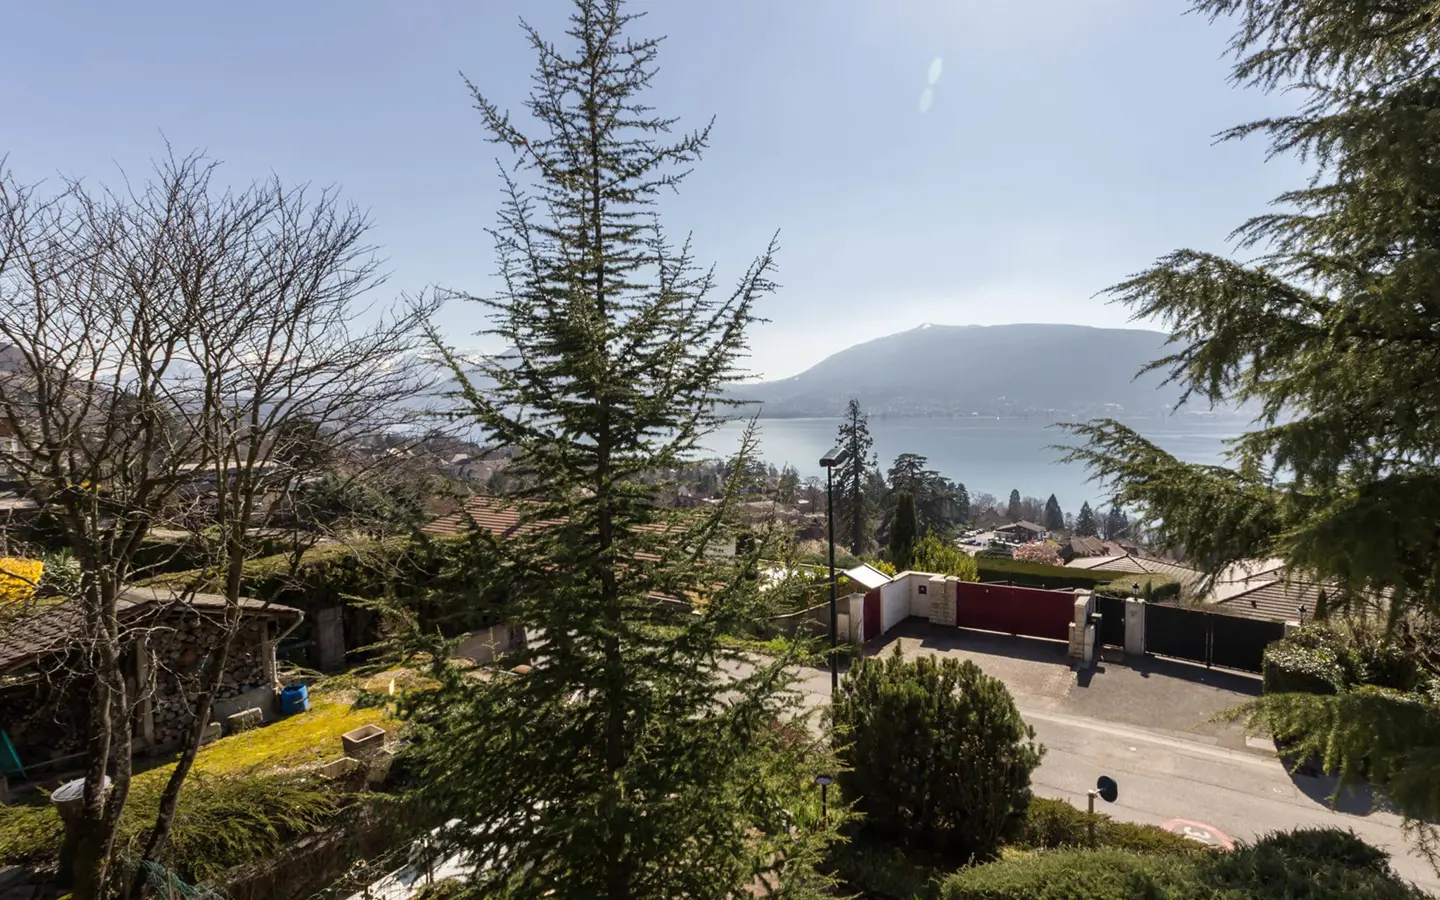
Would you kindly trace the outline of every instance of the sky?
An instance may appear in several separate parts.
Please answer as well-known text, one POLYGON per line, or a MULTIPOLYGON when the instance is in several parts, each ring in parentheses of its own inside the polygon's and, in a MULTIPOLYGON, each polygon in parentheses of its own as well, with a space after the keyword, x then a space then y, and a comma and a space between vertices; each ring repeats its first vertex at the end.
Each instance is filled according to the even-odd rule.
MULTIPOLYGON (((1231 85, 1226 47, 1231 25, 1188 13, 1186 0, 631 0, 640 36, 664 36, 651 104, 693 128, 715 119, 711 149, 662 212, 672 234, 692 233, 698 260, 714 263, 722 285, 730 285, 778 230, 780 290, 761 305, 749 369, 768 378, 787 377, 854 343, 920 326, 1049 322, 1124 327, 1130 314, 1096 294, 1180 246, 1229 253, 1228 233, 1306 174, 1292 159, 1268 160, 1261 140, 1215 144, 1213 135, 1230 125, 1287 111, 1286 98, 1231 85)), ((494 288, 495 261, 489 236, 500 202, 495 163, 508 151, 488 143, 464 77, 505 108, 523 104, 535 63, 519 18, 562 41, 568 0, 321 0, 206 4, 172 1, 46 3, 7 0, 5 52, 0 53, 0 154, 22 182, 68 174, 107 184, 122 170, 135 177, 167 150, 202 150, 223 163, 219 177, 237 184, 274 174, 289 182, 333 185, 369 215, 390 276, 384 291, 414 293, 433 285, 483 295, 494 288)), ((440 325, 454 345, 485 348, 471 335, 484 325, 478 306, 459 302, 442 311, 440 325)))

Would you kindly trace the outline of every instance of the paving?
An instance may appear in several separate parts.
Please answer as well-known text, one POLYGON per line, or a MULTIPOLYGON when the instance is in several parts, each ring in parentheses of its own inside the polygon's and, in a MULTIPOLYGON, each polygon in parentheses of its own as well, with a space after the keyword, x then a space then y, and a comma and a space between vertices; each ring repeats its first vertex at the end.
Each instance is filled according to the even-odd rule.
POLYGON ((1246 733, 1239 725, 1213 722, 1216 715, 1262 693, 1259 676, 1150 657, 1129 660, 1119 651, 1110 651, 1093 667, 1078 666, 1068 658, 1068 646, 1060 642, 933 626, 912 618, 893 630, 869 653, 884 654, 899 646, 903 655, 934 654, 972 660, 988 674, 1003 680, 1021 707, 1133 725, 1231 749, 1273 755, 1273 743, 1246 733))
MULTIPOLYGON (((1083 808, 1099 775, 1113 776, 1121 787, 1115 804, 1096 803, 1102 811, 1122 820, 1152 824, 1219 847, 1274 831, 1317 825, 1350 829, 1367 842, 1390 852, 1397 872, 1430 892, 1440 891, 1440 876, 1407 845, 1398 814, 1377 805, 1367 791, 1346 791, 1332 804, 1335 780, 1288 773, 1267 738, 1247 734, 1237 725, 1211 722, 1214 715, 1261 693, 1259 677, 1156 658, 1133 660, 1115 652, 1092 668, 1073 666, 1062 643, 932 626, 920 620, 908 620, 867 650, 868 655, 891 653, 896 646, 908 657, 927 653, 969 659, 1007 684, 1022 715, 1034 728, 1047 753, 1032 780, 1037 795, 1067 800, 1083 808)), ((798 686, 811 708, 828 704, 831 677, 828 670, 806 668, 798 672, 798 686)), ((732 664, 737 673, 751 667, 732 664)))

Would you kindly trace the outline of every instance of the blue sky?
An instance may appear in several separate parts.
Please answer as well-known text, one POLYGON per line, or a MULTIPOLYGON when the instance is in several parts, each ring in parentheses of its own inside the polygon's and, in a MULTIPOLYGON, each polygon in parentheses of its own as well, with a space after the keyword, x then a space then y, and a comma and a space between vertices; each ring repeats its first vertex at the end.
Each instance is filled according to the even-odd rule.
MULTIPOLYGON (((1227 233, 1304 175, 1292 160, 1267 161, 1260 141, 1213 145, 1212 136, 1227 125, 1286 110, 1285 100, 1230 86, 1224 52, 1229 26, 1186 14, 1182 0, 635 0, 641 33, 667 35, 652 103, 692 127, 716 116, 712 150, 664 211, 672 231, 693 230, 697 250, 729 284, 777 228, 781 234, 780 290, 761 311, 773 321, 755 330, 753 368, 772 378, 790 376, 849 344, 921 325, 1041 322, 1123 325, 1129 314, 1092 295, 1175 247, 1225 250, 1227 233), (921 96, 938 68, 927 109, 921 96)), ((517 24, 520 15, 557 39, 570 6, 565 0, 176 3, 11 3, 0 67, 0 153, 25 181, 61 173, 108 181, 120 165, 135 174, 163 151, 162 135, 181 151, 200 147, 224 162, 222 176, 238 183, 274 172, 286 180, 335 185, 371 215, 392 276, 386 290, 412 292, 435 283, 482 293, 492 286, 493 256, 487 234, 498 203, 494 145, 489 145, 461 80, 461 71, 503 106, 520 106, 534 62, 517 24)), ((479 310, 461 304, 444 312, 443 325, 456 344, 473 346, 479 310)))

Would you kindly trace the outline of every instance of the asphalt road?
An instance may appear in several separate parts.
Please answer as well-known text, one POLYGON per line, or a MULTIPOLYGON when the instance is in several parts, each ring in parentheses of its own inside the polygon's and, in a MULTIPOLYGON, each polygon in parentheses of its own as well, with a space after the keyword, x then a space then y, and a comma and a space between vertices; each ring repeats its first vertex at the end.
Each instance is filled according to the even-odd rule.
MULTIPOLYGON (((1350 829, 1367 842, 1391 852, 1395 870, 1429 892, 1440 894, 1440 876, 1407 848, 1397 814, 1372 810, 1368 796, 1347 794, 1333 810, 1327 802, 1333 781, 1290 775, 1273 755, 1236 751, 1134 726, 1028 708, 1022 700, 1016 703, 1047 751, 1032 781, 1036 795, 1065 799, 1083 808, 1098 776, 1107 775, 1119 782, 1119 797, 1112 805, 1097 799, 1097 810, 1117 819, 1162 826, 1217 841, 1252 838, 1270 831, 1307 826, 1335 826, 1350 829)), ((829 703, 830 673, 805 668, 797 685, 811 708, 829 703)))

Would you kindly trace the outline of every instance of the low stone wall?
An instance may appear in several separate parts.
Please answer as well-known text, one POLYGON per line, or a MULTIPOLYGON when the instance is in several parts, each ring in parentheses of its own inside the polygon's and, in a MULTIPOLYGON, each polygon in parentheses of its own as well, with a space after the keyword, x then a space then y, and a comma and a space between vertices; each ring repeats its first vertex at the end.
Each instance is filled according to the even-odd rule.
MULTIPOLYGON (((403 817, 379 814, 367 807, 342 817, 344 824, 337 828, 298 841, 276 858, 231 870, 215 885, 228 900, 297 900, 309 897, 331 886, 359 861, 380 858, 400 847, 408 846, 413 837, 412 829, 403 824, 403 817)), ((379 879, 383 871, 364 874, 365 879, 379 879)))
POLYGON ((825 602, 797 612, 767 619, 757 631, 760 637, 767 640, 777 637, 793 637, 799 634, 828 634, 830 626, 830 605, 828 599, 825 602))

